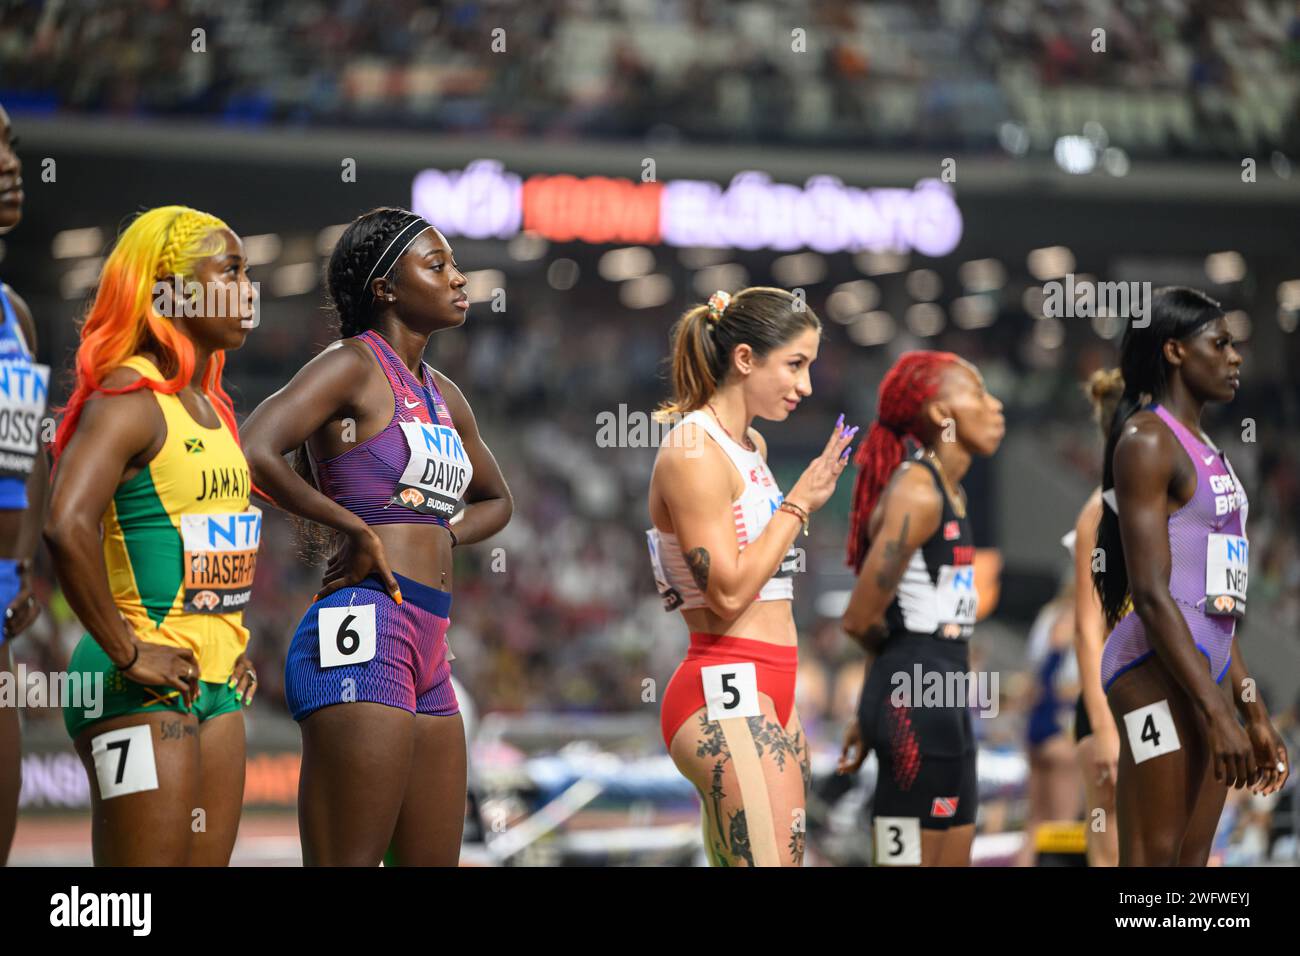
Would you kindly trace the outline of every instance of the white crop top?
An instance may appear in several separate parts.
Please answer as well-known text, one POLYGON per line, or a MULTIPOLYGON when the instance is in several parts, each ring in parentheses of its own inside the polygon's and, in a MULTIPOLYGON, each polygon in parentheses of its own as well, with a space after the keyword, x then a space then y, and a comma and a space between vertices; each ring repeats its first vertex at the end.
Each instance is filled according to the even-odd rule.
MULTIPOLYGON (((695 423, 712 437, 738 470, 745 484, 745 491, 731 505, 739 548, 743 549, 760 535, 783 500, 783 495, 764 459, 758 451, 749 451, 733 441, 707 412, 699 409, 685 416, 667 435, 688 422, 695 423)), ((651 527, 646 533, 657 588, 666 611, 702 608, 707 604, 690 571, 675 534, 651 527)), ((759 601, 791 600, 793 596, 793 575, 797 561, 796 551, 791 547, 778 570, 762 587, 755 599, 759 601)))

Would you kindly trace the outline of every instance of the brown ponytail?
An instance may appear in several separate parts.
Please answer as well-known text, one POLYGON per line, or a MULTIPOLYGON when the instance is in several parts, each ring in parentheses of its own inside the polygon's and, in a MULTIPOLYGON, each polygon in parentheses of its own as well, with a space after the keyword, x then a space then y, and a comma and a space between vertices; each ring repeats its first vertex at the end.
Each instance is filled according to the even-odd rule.
POLYGON ((653 415, 656 421, 663 422, 703 407, 727 378, 735 347, 748 343, 756 357, 762 358, 806 329, 821 330, 821 321, 804 300, 783 289, 768 287, 749 287, 731 296, 729 302, 712 313, 708 303, 687 309, 672 329, 671 376, 674 396, 660 405, 653 415))

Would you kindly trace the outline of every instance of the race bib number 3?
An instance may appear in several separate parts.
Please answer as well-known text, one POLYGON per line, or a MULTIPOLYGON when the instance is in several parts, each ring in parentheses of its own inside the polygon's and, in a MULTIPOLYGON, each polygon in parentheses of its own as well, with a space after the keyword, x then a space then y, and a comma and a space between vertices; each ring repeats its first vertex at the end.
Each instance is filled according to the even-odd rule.
POLYGON ((878 866, 920 866, 922 861, 920 823, 919 818, 875 817, 874 824, 876 859, 878 866))
POLYGON ((750 661, 702 667, 700 671, 708 719, 714 721, 738 717, 758 716, 761 712, 758 697, 755 665, 750 661))
POLYGON ((151 726, 146 724, 117 729, 97 735, 91 741, 91 753, 101 796, 105 800, 134 793, 158 789, 158 784, 151 726))
POLYGON ((246 512, 215 514, 187 514, 180 516, 184 556, 184 610, 188 612, 220 614, 241 611, 248 603, 255 571, 262 521, 261 509, 250 507, 246 512))
POLYGON ((31 471, 38 446, 41 419, 46 407, 49 372, 48 366, 10 360, 0 360, 0 476, 25 478, 31 471))
POLYGON ((1135 765, 1152 758, 1179 750, 1181 746, 1167 700, 1161 700, 1150 705, 1139 708, 1124 715, 1125 728, 1135 765))
POLYGON ((1205 613, 1211 615, 1241 617, 1245 614, 1248 577, 1248 540, 1242 536, 1222 534, 1211 534, 1207 537, 1205 613))
POLYGON ((342 607, 323 607, 318 610, 318 631, 320 664, 322 668, 369 662, 374 658, 376 651, 376 630, 375 607, 372 603, 342 607))
POLYGON ((472 467, 456 429, 444 425, 421 422, 401 422, 400 426, 408 445, 409 456, 407 464, 392 495, 391 502, 421 513, 438 515, 449 519, 460 510, 462 497, 472 475, 472 467))
POLYGON ((974 565, 942 565, 939 569, 936 587, 937 611, 936 615, 941 634, 945 637, 968 636, 973 630, 978 608, 978 593, 975 583, 974 565))

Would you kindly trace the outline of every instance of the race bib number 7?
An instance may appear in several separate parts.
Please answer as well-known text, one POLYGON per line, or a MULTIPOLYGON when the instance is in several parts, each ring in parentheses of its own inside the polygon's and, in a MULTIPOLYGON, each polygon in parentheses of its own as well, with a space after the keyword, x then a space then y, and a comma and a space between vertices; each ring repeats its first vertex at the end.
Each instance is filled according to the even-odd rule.
POLYGON ((241 611, 250 599, 262 523, 262 512, 251 506, 247 511, 238 513, 185 514, 180 517, 184 556, 184 611, 217 614, 241 611))

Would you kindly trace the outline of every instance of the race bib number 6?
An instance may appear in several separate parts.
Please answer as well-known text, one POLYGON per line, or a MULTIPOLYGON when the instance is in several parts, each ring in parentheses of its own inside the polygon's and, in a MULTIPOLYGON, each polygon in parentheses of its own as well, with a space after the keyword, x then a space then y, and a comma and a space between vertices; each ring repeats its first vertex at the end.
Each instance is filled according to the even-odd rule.
POLYGON ((741 717, 759 716, 761 711, 758 699, 755 664, 750 662, 740 662, 702 667, 700 672, 709 721, 741 717))
POLYGON ((318 630, 320 664, 321 668, 363 663, 373 659, 376 652, 376 635, 375 606, 371 604, 340 607, 323 607, 318 610, 318 630))

